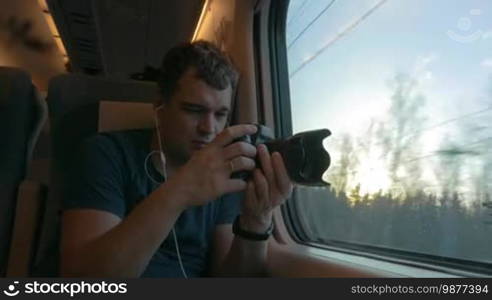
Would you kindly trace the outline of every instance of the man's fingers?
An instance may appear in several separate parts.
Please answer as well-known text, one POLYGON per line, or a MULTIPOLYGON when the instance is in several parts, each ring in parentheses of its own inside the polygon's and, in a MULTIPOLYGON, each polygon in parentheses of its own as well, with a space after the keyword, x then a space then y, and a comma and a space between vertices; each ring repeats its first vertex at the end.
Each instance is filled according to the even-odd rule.
POLYGON ((225 160, 229 160, 239 156, 245 156, 254 158, 255 157, 257 152, 256 147, 248 143, 244 142, 236 142, 224 148, 223 156, 225 160))
POLYGON ((255 169, 253 174, 254 180, 255 190, 258 201, 259 200, 262 202, 269 199, 269 186, 267 180, 264 175, 263 175, 261 170, 257 169, 255 169))
POLYGON ((253 134, 257 131, 257 127, 254 125, 247 124, 243 124, 241 125, 237 125, 229 127, 225 129, 214 139, 212 143, 218 146, 223 147, 231 143, 235 139, 241 137, 245 135, 249 135, 253 134))
POLYGON ((258 153, 260 160, 261 164, 261 168, 270 185, 274 185, 276 184, 275 179, 275 175, 273 169, 270 155, 267 148, 264 144, 262 144, 258 146, 258 153))
POLYGON ((227 185, 225 190, 225 194, 230 193, 238 192, 242 191, 246 188, 247 184, 244 180, 240 179, 230 179, 229 181, 228 179, 227 185))
POLYGON ((250 171, 254 169, 255 167, 255 162, 253 159, 242 156, 233 159, 229 161, 229 166, 231 174, 232 173, 240 171, 250 171))
POLYGON ((253 181, 249 181, 247 182, 246 193, 246 200, 250 206, 254 203, 254 200, 256 200, 256 195, 254 183, 253 181))
POLYGON ((292 181, 291 181, 281 155, 277 152, 272 153, 272 163, 274 170, 275 168, 275 173, 276 183, 283 196, 288 197, 289 197, 293 187, 292 181))

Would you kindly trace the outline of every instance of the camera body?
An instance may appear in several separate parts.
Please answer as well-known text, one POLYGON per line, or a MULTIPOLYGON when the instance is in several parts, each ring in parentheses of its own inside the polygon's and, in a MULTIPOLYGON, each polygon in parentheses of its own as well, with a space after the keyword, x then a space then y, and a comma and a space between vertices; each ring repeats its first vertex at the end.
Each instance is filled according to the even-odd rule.
MULTIPOLYGON (((323 146, 323 140, 332 133, 327 129, 320 129, 298 133, 290 137, 283 139, 274 139, 274 135, 271 129, 263 125, 255 124, 257 127, 257 132, 252 135, 247 135, 237 139, 234 142, 242 141, 257 146, 264 143, 270 153, 279 152, 284 160, 290 179, 294 182, 298 184, 310 186, 327 186, 328 184, 322 180, 322 175, 329 167, 331 160, 329 155, 323 146)), ((232 175, 233 178, 238 178, 247 179, 251 175, 250 172, 237 172, 232 175)), ((256 158, 256 165, 261 166, 260 162, 256 158)))

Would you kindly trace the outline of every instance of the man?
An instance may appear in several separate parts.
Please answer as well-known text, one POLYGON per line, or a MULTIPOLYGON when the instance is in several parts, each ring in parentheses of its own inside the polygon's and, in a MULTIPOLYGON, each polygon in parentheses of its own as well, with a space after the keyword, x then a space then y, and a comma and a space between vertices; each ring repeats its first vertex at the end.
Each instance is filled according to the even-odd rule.
POLYGON ((255 126, 239 125, 226 128, 231 108, 232 92, 238 76, 225 55, 210 43, 201 41, 178 46, 167 53, 161 69, 162 77, 159 82, 162 98, 156 113, 158 132, 130 131, 99 135, 85 142, 79 166, 72 177, 71 193, 64 199, 64 211, 62 219, 61 276, 133 277, 142 276, 160 277, 201 276, 256 276, 265 274, 268 235, 272 222, 272 210, 290 196, 292 185, 281 157, 278 153, 269 154, 264 145, 258 147, 242 142, 233 142, 236 138, 256 132, 255 126), (252 171, 253 175, 248 182, 230 177, 237 171, 252 171), (239 213, 239 199, 236 192, 244 192, 241 213, 237 218, 234 236, 231 224, 239 213), (261 166, 255 166, 255 156, 260 158, 261 166), (160 149, 164 154, 161 162, 160 149))

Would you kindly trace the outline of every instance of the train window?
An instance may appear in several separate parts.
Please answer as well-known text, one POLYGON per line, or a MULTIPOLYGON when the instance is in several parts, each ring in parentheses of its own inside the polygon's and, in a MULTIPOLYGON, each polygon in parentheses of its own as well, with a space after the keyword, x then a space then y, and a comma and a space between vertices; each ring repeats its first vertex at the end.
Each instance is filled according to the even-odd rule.
POLYGON ((347 1, 325 0, 290 0, 285 23, 285 34, 290 92, 291 125, 293 133, 320 128, 329 128, 333 134, 323 142, 332 158, 332 164, 324 176, 330 187, 298 187, 289 207, 291 224, 299 239, 305 242, 371 251, 384 250, 401 255, 467 264, 477 263, 489 268, 492 264, 492 57, 492 2, 483 0, 388 1, 383 0, 347 1))

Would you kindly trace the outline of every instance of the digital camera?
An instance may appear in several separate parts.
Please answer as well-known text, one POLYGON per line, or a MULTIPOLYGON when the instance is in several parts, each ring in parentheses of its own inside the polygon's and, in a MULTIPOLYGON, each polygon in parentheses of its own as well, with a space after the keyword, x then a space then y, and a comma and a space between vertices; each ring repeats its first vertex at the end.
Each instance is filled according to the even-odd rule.
MULTIPOLYGON (((271 129, 263 125, 255 124, 258 127, 256 133, 252 135, 247 135, 237 139, 233 142, 243 141, 256 146, 261 144, 265 144, 270 153, 276 152, 280 153, 286 166, 288 174, 291 180, 298 184, 310 186, 325 186, 329 184, 322 180, 323 173, 329 168, 331 162, 329 153, 323 148, 323 140, 332 133, 327 129, 321 129, 301 132, 284 139, 275 139, 271 129)), ((243 171, 234 173, 231 177, 247 179, 251 172, 243 171)), ((256 166, 261 165, 257 157, 256 166)))

